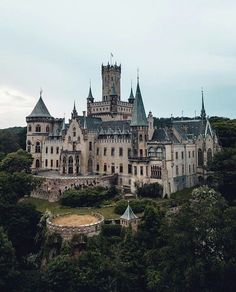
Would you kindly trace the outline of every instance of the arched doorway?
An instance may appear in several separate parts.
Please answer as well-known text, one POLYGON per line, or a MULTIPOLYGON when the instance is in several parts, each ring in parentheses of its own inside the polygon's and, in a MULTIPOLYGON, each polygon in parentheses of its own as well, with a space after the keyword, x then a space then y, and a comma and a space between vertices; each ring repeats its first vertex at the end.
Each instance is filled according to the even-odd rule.
POLYGON ((73 158, 71 155, 68 160, 68 174, 73 174, 73 158))
POLYGON ((40 163, 39 159, 36 159, 36 163, 35 164, 36 168, 40 168, 40 163))

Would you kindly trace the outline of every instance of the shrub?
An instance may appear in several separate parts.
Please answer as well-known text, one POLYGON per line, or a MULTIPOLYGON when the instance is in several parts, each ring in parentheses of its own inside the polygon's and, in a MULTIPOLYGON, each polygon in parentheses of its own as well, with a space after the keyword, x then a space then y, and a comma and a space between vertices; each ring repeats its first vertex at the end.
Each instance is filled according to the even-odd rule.
POLYGON ((137 188, 137 192, 138 196, 144 197, 148 197, 155 198, 162 197, 163 191, 163 187, 158 183, 155 183, 151 184, 145 184, 141 187, 139 187, 137 188))
POLYGON ((63 195, 60 201, 61 204, 66 206, 75 207, 85 207, 96 206, 98 207, 100 203, 117 195, 118 193, 117 189, 113 187, 112 187, 107 190, 105 188, 101 187, 97 187, 93 188, 87 188, 78 190, 74 189, 67 190, 63 195))
POLYGON ((121 235, 121 225, 117 224, 106 224, 102 225, 102 235, 106 237, 115 236, 116 236, 120 237, 121 235))

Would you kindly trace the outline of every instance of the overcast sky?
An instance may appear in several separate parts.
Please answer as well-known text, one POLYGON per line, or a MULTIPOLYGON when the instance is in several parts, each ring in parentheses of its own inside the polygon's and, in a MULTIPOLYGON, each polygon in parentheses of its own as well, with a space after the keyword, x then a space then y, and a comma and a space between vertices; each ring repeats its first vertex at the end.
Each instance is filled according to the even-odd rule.
POLYGON ((0 0, 0 128, 25 125, 25 116, 30 114, 39 97, 40 86, 43 90, 43 98, 51 114, 55 117, 69 117, 75 100, 79 114, 86 109, 86 98, 88 94, 89 80, 91 78, 93 94, 96 100, 101 100, 101 63, 106 64, 112 51, 115 61, 122 64, 122 99, 127 100, 130 90, 131 79, 136 87, 136 72, 139 67, 141 89, 146 111, 152 110, 153 114, 158 117, 181 116, 182 110, 185 116, 194 116, 194 112, 200 113, 201 103, 201 87, 204 88, 207 115, 227 116, 235 119, 236 110, 236 0, 224 0, 115 0, 0 0))

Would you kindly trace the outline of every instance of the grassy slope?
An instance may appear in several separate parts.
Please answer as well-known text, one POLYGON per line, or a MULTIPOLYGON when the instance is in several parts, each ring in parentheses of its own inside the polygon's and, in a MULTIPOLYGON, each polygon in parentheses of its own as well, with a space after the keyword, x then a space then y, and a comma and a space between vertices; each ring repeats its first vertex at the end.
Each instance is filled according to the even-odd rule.
POLYGON ((119 215, 115 214, 114 211, 114 207, 110 207, 94 208, 96 207, 91 208, 89 207, 73 208, 62 206, 57 202, 49 202, 45 200, 30 197, 28 198, 24 198, 22 201, 26 203, 30 203, 35 206, 36 206, 36 209, 42 212, 46 212, 44 211, 49 210, 54 214, 64 214, 68 213, 75 214, 90 214, 96 212, 100 213, 107 219, 115 219, 119 218, 119 215))

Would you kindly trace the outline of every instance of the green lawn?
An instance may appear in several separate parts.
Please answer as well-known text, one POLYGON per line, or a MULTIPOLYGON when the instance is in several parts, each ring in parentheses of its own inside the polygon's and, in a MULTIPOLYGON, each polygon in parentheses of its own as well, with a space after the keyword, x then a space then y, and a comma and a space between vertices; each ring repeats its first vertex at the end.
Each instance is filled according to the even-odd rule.
POLYGON ((90 207, 72 208, 64 206, 62 206, 57 202, 48 202, 48 201, 36 198, 28 197, 30 198, 24 198, 22 201, 26 203, 30 203, 35 206, 38 211, 42 212, 46 212, 44 211, 49 210, 54 214, 64 214, 68 213, 77 214, 88 214, 95 213, 97 212, 101 214, 107 219, 115 219, 119 218, 119 215, 115 214, 114 211, 114 207, 104 207, 100 208, 90 207))

